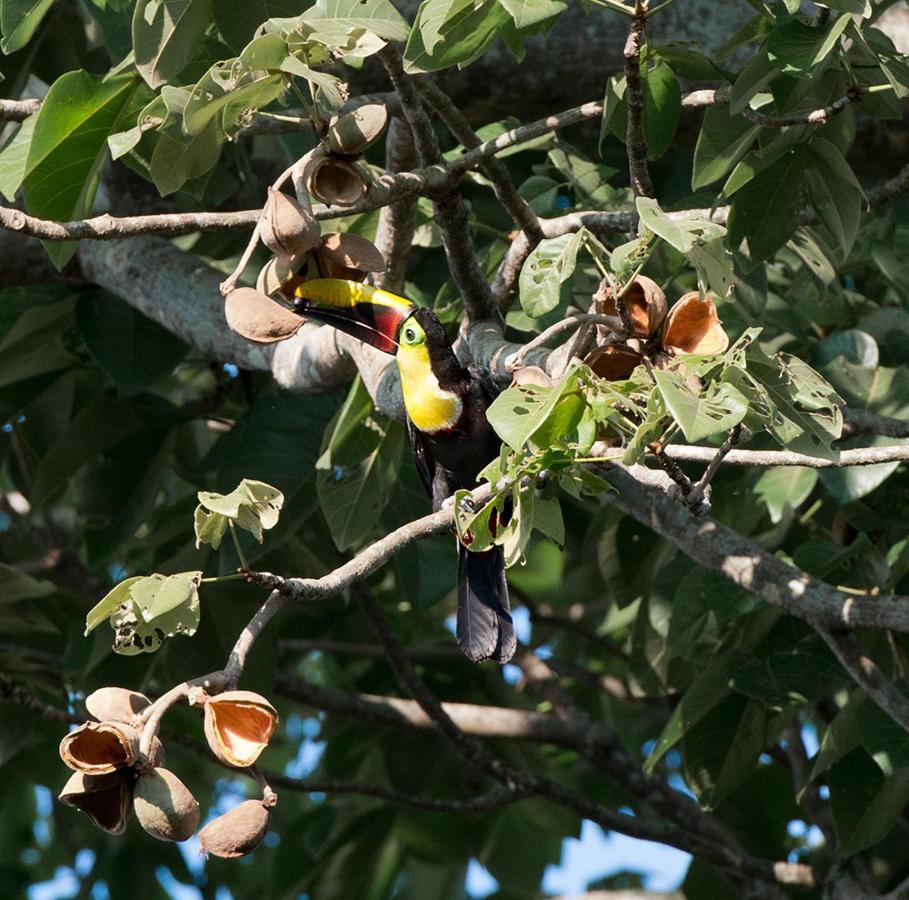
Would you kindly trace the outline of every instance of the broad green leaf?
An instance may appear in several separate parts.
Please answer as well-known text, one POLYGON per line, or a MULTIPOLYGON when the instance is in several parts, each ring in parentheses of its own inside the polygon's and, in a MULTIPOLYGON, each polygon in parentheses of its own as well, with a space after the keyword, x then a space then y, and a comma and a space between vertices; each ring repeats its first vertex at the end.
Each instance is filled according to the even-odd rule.
POLYGON ((642 81, 644 104, 643 124, 649 159, 657 159, 664 155, 672 145, 676 131, 681 108, 681 90, 674 71, 669 65, 660 60, 652 67, 642 64, 642 81))
POLYGON ((209 511, 200 505, 194 510, 194 531, 196 538, 196 544, 197 550, 204 543, 209 545, 214 549, 218 549, 228 528, 229 518, 221 514, 209 511))
MULTIPOLYGON (((900 466, 898 461, 870 465, 820 470, 820 481, 841 504, 851 503, 866 496, 876 489, 895 473, 900 466)), ((906 442, 883 436, 847 440, 838 445, 843 449, 872 446, 893 446, 906 442)))
POLYGON ((760 171, 735 193, 728 219, 729 238, 731 246, 736 247, 745 242, 748 256, 754 262, 768 259, 788 241, 800 223, 800 215, 807 202, 807 191, 805 174, 810 163, 810 153, 804 146, 792 149, 784 156, 760 171))
POLYGON ((155 88, 174 79, 192 58, 201 39, 210 22, 212 13, 212 0, 139 0, 135 8, 132 21, 132 35, 137 69, 149 86, 155 88))
POLYGON ((44 579, 38 579, 7 564, 0 562, 0 576, 3 586, 0 596, 0 603, 4 604, 17 602, 21 600, 31 600, 53 594, 57 589, 53 583, 44 579))
POLYGON ((201 571, 190 571, 167 576, 156 574, 142 578, 130 587, 130 596, 143 621, 147 623, 160 616, 167 614, 177 607, 189 603, 197 592, 201 571))
POLYGON ((841 356, 848 362, 866 369, 874 370, 878 367, 880 360, 880 355, 877 343, 871 335, 859 329, 846 329, 835 331, 827 335, 817 346, 816 355, 817 363, 822 366, 841 356))
POLYGON ((87 635, 99 625, 108 619, 121 606, 130 601, 130 592, 133 585, 142 580, 143 576, 134 576, 119 583, 110 591, 87 613, 84 634, 87 635))
MULTIPOLYGON (((885 775, 892 775, 896 769, 909 769, 909 733, 871 700, 867 699, 858 706, 856 721, 861 743, 885 775)), ((906 686, 904 682, 896 686, 902 693, 906 694, 906 686)))
POLYGON ((824 61, 836 45, 851 20, 851 16, 843 14, 823 25, 810 25, 798 19, 794 18, 776 27, 769 37, 767 45, 770 59, 784 64, 782 71, 797 74, 805 74, 824 61))
MULTIPOLYGON (((221 516, 253 534, 260 544, 263 539, 263 531, 271 529, 277 524, 284 501, 284 494, 272 486, 259 481, 244 478, 235 490, 226 495, 203 491, 198 493, 199 506, 208 513, 221 516)), ((196 515, 197 546, 212 539, 220 541, 226 527, 207 517, 196 515)))
POLYGON ((567 4, 561 0, 498 0, 508 12, 514 21, 516 27, 520 29, 534 25, 558 15, 567 8, 567 4))
POLYGON ((32 115, 21 124, 15 134, 8 142, 0 153, 0 191, 9 202, 13 202, 26 174, 28 153, 37 120, 37 116, 32 115))
POLYGON ((734 167, 751 146, 761 130, 761 126, 752 123, 740 115, 731 115, 727 105, 715 105, 708 108, 705 113, 695 150, 692 177, 692 190, 697 190, 710 184, 722 177, 734 167))
POLYGON ((696 268, 699 282, 705 290, 709 289, 718 297, 722 298, 728 296, 734 284, 735 276, 731 255, 727 249, 721 237, 702 244, 695 244, 688 252, 688 259, 696 268))
POLYGON ((424 0, 419 9, 408 38, 404 54, 406 71, 413 73, 436 71, 452 65, 464 66, 482 54, 506 25, 512 22, 511 16, 497 0, 481 0, 476 4, 471 0, 424 0))
POLYGON ((729 383, 709 387, 702 396, 692 392, 683 373, 677 370, 654 370, 652 374, 662 395, 665 406, 683 432, 688 441, 695 442, 711 435, 728 431, 743 420, 748 411, 748 400, 729 383))
POLYGON ((860 225, 864 200, 864 194, 851 168, 837 147, 823 138, 815 138, 810 145, 813 163, 806 173, 810 204, 829 233, 840 259, 844 261, 849 255, 860 225))
POLYGON ((809 497, 819 479, 817 470, 805 467, 792 466, 788 467, 771 467, 764 471, 755 484, 754 490, 757 497, 767 507, 772 523, 777 524, 782 520, 787 511, 791 514, 809 497))
POLYGON ((389 0, 317 0, 302 16, 304 21, 315 29, 309 37, 325 42, 331 46, 344 44, 349 34, 355 30, 363 30, 389 41, 405 41, 408 36, 408 24, 389 0))
POLYGON ((828 777, 830 792, 830 805, 841 850, 845 856, 851 856, 881 841, 896 825, 909 801, 909 769, 901 769, 888 779, 864 749, 857 749, 850 752, 831 767, 828 777))
POLYGON ((268 20, 277 17, 298 17, 305 5, 301 0, 246 0, 240 5, 233 0, 213 0, 213 20, 220 34, 231 48, 238 53, 252 40, 257 29, 268 20))
POLYGON ((663 60, 669 64, 679 77, 693 81, 717 81, 730 80, 729 74, 720 67, 709 57, 685 44, 670 42, 653 47, 651 51, 653 57, 663 60))
MULTIPOLYGON (((107 137, 116 130, 137 86, 134 75, 120 75, 105 81, 84 71, 66 73, 54 82, 39 110, 27 156, 23 192, 29 212, 40 217, 64 221, 82 218, 91 210, 107 151, 107 137)), ((47 244, 48 252, 56 266, 61 267, 76 252, 74 242, 47 244)))
POLYGON ((581 232, 569 234, 541 241, 529 255, 522 268, 519 279, 519 291, 522 308, 530 316, 536 318, 542 316, 556 308, 559 303, 562 285, 574 272, 577 254, 581 244, 581 232))
POLYGON ((79 332, 86 346, 98 364, 115 382, 121 397, 131 397, 140 393, 162 376, 172 371, 185 356, 188 348, 180 339, 124 302, 99 292, 81 296, 76 305, 75 316, 79 332))
POLYGON ((762 90, 780 74, 779 68, 770 61, 766 48, 761 48, 749 62, 736 79, 730 90, 729 113, 734 116, 739 115, 750 103, 753 97, 762 90))
MULTIPOLYGON (((388 500, 400 467, 405 434, 400 423, 388 420, 381 431, 377 442, 368 439, 373 448, 361 461, 342 464, 335 463, 330 451, 324 454, 317 464, 316 485, 321 506, 329 526, 333 541, 339 550, 347 550, 361 540, 374 527, 388 500)), ((363 430, 380 426, 371 419, 363 423, 363 430)))
POLYGON ((656 200, 639 196, 636 200, 636 207, 643 225, 660 237, 681 253, 688 253, 695 244, 708 242, 723 236, 727 232, 723 226, 700 218, 670 218, 660 207, 656 200))
POLYGON ((54 4, 54 0, 4 0, 0 5, 0 31, 2 35, 0 42, 0 50, 5 54, 10 54, 24 47, 31 39, 44 17, 54 4))
POLYGON ((157 189, 162 196, 166 196, 182 188, 190 179, 198 177, 211 170, 218 160, 224 136, 213 118, 207 122, 200 132, 187 136, 175 137, 166 132, 160 133, 150 160, 151 175, 157 189))

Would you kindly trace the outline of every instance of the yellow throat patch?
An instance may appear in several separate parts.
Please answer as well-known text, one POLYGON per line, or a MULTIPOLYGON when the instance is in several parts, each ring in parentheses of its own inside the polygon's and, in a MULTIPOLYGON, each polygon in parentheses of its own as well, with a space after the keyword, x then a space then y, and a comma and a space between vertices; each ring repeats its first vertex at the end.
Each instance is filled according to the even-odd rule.
POLYGON ((408 416, 419 431, 429 433, 440 431, 454 426, 460 418, 462 410, 462 402, 456 393, 442 389, 432 370, 427 347, 424 343, 414 346, 408 346, 402 343, 396 355, 396 361, 400 372, 404 403, 408 416))

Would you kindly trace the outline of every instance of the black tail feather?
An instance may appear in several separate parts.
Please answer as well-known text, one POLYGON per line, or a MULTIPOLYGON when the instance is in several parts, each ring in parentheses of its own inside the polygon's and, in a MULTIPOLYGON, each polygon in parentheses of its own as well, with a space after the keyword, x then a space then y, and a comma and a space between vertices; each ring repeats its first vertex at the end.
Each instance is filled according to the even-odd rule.
POLYGON ((471 552, 459 543, 457 640, 461 649, 474 663, 490 658, 500 663, 507 663, 515 653, 516 639, 510 609, 503 554, 500 546, 484 552, 471 552))

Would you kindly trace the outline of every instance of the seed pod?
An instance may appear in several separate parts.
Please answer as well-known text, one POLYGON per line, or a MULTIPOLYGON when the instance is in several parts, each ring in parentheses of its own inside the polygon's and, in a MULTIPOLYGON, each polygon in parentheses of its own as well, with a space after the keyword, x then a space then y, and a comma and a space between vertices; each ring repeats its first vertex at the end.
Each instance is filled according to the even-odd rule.
POLYGON ((594 373, 600 377, 613 381, 626 379, 642 361, 642 355, 624 347, 614 346, 599 347, 584 360, 594 373))
POLYGON ((246 767, 253 764, 267 745, 278 724, 278 713, 264 697, 248 691, 228 691, 210 698, 204 705, 204 730, 210 749, 220 761, 235 767, 246 767))
POLYGON ((729 339, 719 319, 713 299, 708 294, 702 299, 696 290, 685 294, 674 304, 668 314, 661 341, 662 346, 670 353, 681 354, 715 355, 725 352, 729 344, 729 339))
POLYGON ((347 161, 329 156, 320 146, 309 152, 307 161, 304 165, 302 174, 309 192, 319 200, 328 205, 351 205, 363 197, 367 190, 367 183, 363 172, 355 165, 347 161))
POLYGON ((199 832, 200 852, 206 855, 211 854, 224 858, 237 858, 252 852, 259 844, 267 833, 270 816, 269 811, 261 800, 250 799, 244 802, 228 812, 210 822, 199 832))
POLYGON ((65 804, 85 812, 96 826, 107 832, 114 834, 123 834, 132 806, 133 772, 127 769, 104 775, 89 775, 82 772, 73 773, 57 798, 65 804))
POLYGON ((73 770, 95 775, 111 773, 117 769, 133 765, 138 758, 140 733, 128 725, 111 722, 86 722, 65 736, 60 743, 59 752, 64 763, 73 770))
POLYGON ((363 280, 367 272, 384 272, 386 265, 383 255, 371 241, 359 235, 347 232, 326 234, 318 251, 318 266, 322 277, 344 278, 350 280, 363 280))
POLYGON ((552 387, 554 383, 552 378, 541 368, 537 366, 521 366, 515 370, 513 374, 512 385, 523 385, 530 384, 548 388, 552 387))
POLYGON ((318 247, 321 239, 321 228, 310 212, 295 200, 269 186, 267 199, 259 226, 259 233, 264 244, 275 253, 286 253, 291 254, 302 253, 318 247))
POLYGON ((131 722, 133 716, 139 713, 152 702, 143 694, 123 688, 111 686, 96 690, 86 698, 85 704, 89 714, 99 721, 131 722))
POLYGON ((230 328, 248 340, 256 343, 267 344, 285 340, 291 337, 302 327, 304 320, 283 307, 266 295, 251 288, 244 287, 233 290, 227 297, 225 303, 225 317, 230 328))
POLYGON ((182 782, 169 770, 160 767, 139 775, 134 792, 134 806, 137 818, 145 831, 160 840, 183 841, 190 837, 198 826, 200 818, 199 804, 182 782))
POLYGON ((162 743, 157 736, 154 736, 148 754, 149 763, 155 768, 162 767, 165 762, 165 750, 162 743))
POLYGON ((380 137, 386 126, 388 119, 387 108, 381 104, 366 104, 348 113, 334 116, 329 123, 328 142, 330 151, 341 156, 359 156, 380 137))
MULTIPOLYGON (((631 316, 636 336, 649 337, 657 331, 667 315, 667 304, 665 294, 656 282, 645 276, 639 275, 628 289, 624 296, 624 302, 631 316)), ((595 296, 596 312, 600 314, 614 316, 618 314, 613 289, 609 287, 595 296)))

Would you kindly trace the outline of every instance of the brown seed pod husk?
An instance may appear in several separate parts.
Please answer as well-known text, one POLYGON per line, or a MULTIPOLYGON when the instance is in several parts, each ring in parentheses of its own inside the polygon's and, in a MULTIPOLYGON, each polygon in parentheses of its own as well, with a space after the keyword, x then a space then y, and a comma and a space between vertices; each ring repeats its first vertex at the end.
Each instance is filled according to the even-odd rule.
POLYGON ((268 830, 270 816, 269 811, 261 800, 250 799, 207 824, 199 833, 200 845, 200 852, 224 858, 238 858, 252 852, 261 842, 268 830))
POLYGON ((138 692, 114 686, 97 689, 86 698, 85 703, 88 713, 99 721, 131 722, 132 718, 152 703, 149 698, 138 692))
POLYGON ((725 352, 729 345, 729 339, 719 319, 714 301, 710 295, 706 295, 702 298, 696 290, 682 296, 673 306, 668 314, 661 341, 662 346, 670 353, 681 354, 713 355, 725 352))
POLYGON ((140 733, 127 724, 113 722, 87 722, 66 735, 60 743, 59 752, 64 763, 71 769, 93 775, 103 775, 132 765, 138 760, 140 733))
POLYGON ((183 841, 189 838, 198 826, 200 818, 199 803, 178 777, 165 768, 158 767, 138 776, 134 792, 134 806, 137 818, 145 831, 157 839, 169 841, 183 841))
POLYGON ((154 767, 162 767, 165 763, 165 752, 164 745, 156 735, 152 740, 150 748, 148 752, 148 759, 150 764, 154 767))
POLYGON ((204 730, 210 749, 220 761, 235 767, 246 767, 254 764, 267 745, 278 724, 278 713, 264 697, 249 691, 228 691, 210 698, 204 705, 204 730))
POLYGON ((126 769, 104 775, 89 775, 83 772, 74 772, 57 798, 65 804, 85 812, 96 826, 111 834, 120 834, 124 832, 132 806, 133 774, 131 770, 126 769))
POLYGON ((275 253, 297 254, 306 252, 319 246, 321 239, 321 228, 310 212, 295 200, 283 193, 269 186, 267 199, 259 225, 259 234, 264 244, 275 253))
MULTIPOLYGON (((645 276, 639 275, 630 286, 624 296, 624 302, 631 316, 635 336, 648 337, 654 334, 663 322, 667 313, 667 303, 665 294, 656 282, 645 276)), ((614 316, 618 315, 614 291, 610 286, 595 295, 595 311, 599 314, 614 316)))
POLYGON ((366 104, 350 112, 334 116, 329 123, 328 136, 329 150, 333 153, 345 156, 359 156, 380 137, 387 124, 388 114, 386 107, 381 104, 366 104))
POLYGON ((288 310, 266 295, 252 288, 243 287, 232 290, 225 300, 225 317, 230 328, 248 340, 259 344, 268 344, 285 340, 291 337, 302 327, 304 320, 288 310))
POLYGON ((599 347, 584 360, 594 373, 600 377, 613 381, 627 379, 637 366, 641 364, 643 358, 641 354, 627 348, 616 346, 599 347))
POLYGON ((512 385, 521 385, 530 384, 545 387, 552 387, 554 383, 552 378, 541 368, 537 366, 521 366, 514 371, 512 378, 512 385))
POLYGON ((363 172, 354 164, 345 160, 331 157, 320 147, 310 152, 302 170, 302 174, 308 190, 316 198, 327 205, 339 205, 346 206, 354 204, 366 194, 367 182, 363 172))
POLYGON ((386 266, 384 257, 371 241, 357 234, 346 232, 325 234, 318 252, 318 263, 321 273, 320 277, 331 277, 342 278, 347 276, 335 273, 343 271, 354 271, 361 273, 359 278, 351 280, 362 280, 368 272, 383 272, 386 266))

